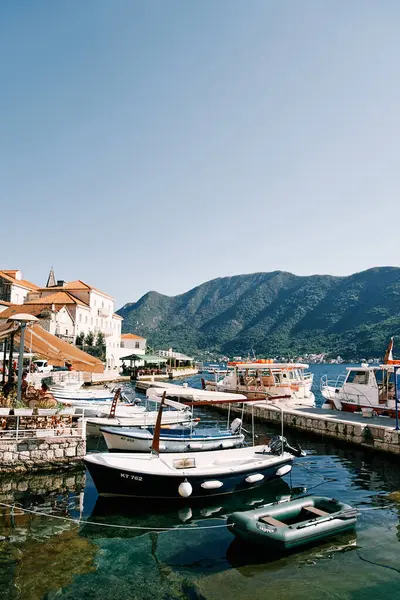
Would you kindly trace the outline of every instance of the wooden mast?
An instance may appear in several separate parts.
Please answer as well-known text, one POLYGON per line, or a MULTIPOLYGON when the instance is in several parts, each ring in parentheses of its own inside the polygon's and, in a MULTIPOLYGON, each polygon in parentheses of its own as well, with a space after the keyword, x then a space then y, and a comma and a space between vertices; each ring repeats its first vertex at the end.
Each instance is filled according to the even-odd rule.
POLYGON ((110 408, 110 412, 108 418, 115 418, 115 413, 118 400, 120 396, 121 390, 121 388, 118 388, 115 392, 113 400, 110 408))
POLYGON ((162 415, 162 413, 166 396, 166 391, 164 391, 161 400, 156 422, 154 430, 153 439, 151 450, 151 453, 154 454, 159 455, 159 443, 162 415))

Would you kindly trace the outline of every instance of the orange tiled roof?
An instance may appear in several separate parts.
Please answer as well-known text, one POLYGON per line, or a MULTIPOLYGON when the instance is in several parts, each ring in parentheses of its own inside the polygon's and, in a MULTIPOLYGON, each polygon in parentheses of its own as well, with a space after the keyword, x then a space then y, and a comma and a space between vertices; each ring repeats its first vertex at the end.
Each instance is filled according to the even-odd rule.
POLYGON ((123 334, 121 335, 121 339, 146 339, 138 335, 131 333, 126 333, 128 334, 123 334))
POLYGON ((55 304, 55 305, 60 304, 65 305, 72 304, 76 304, 82 306, 88 307, 88 304, 77 298, 68 292, 66 291, 56 291, 55 293, 35 299, 29 300, 24 304, 48 305, 55 304))
POLYGON ((108 298, 113 299, 113 297, 84 282, 80 280, 74 280, 76 281, 67 282, 62 286, 56 286, 49 288, 39 288, 40 291, 48 290, 49 289, 53 289, 57 291, 62 290, 75 291, 73 290, 95 291, 108 298))
MULTIPOLYGON (((42 313, 51 309, 51 305, 23 304, 13 304, 3 311, 0 312, 0 320, 8 319, 16 314, 21 313, 27 313, 36 316, 40 316, 42 313)), ((56 313, 63 308, 62 306, 59 306, 55 308, 56 313)))
POLYGON ((15 275, 17 271, 14 271, 0 270, 0 276, 14 284, 25 288, 29 290, 35 290, 39 289, 39 286, 28 281, 23 279, 19 280, 9 274, 14 273, 15 275))

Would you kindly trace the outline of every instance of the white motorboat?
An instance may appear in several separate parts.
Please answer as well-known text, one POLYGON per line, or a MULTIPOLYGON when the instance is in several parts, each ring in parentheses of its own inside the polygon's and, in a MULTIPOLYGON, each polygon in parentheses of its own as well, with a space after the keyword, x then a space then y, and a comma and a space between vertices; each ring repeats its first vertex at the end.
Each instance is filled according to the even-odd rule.
POLYGON ((219 375, 223 375, 227 373, 228 371, 227 369, 218 365, 216 366, 210 366, 207 371, 208 374, 219 375))
POLYGON ((378 415, 396 417, 396 387, 399 393, 400 385, 396 386, 395 377, 400 370, 400 361, 393 359, 393 336, 385 353, 384 364, 371 366, 367 363, 363 363, 359 366, 347 367, 345 374, 340 374, 336 380, 329 380, 325 374, 321 379, 321 393, 326 401, 321 408, 334 409, 349 412, 361 411, 370 416, 373 412, 378 415))
POLYGON ((276 397, 280 396, 279 404, 284 404, 288 406, 315 406, 315 397, 311 390, 313 379, 313 374, 305 372, 309 365, 301 363, 275 363, 271 360, 257 360, 244 362, 228 362, 228 372, 224 379, 204 382, 205 390, 243 394, 250 400, 276 401, 276 397))
POLYGON ((346 374, 342 374, 335 380, 329 380, 325 374, 321 379, 321 393, 325 400, 321 408, 341 410, 347 412, 354 412, 358 411, 380 415, 395 417, 396 413, 394 370, 394 365, 373 365, 363 364, 356 367, 346 367, 346 374))
MULTIPOLYGON (((193 427, 178 427, 160 431, 160 437, 159 452, 175 452, 204 451, 234 448, 242 446, 244 441, 244 436, 241 432, 241 419, 234 419, 229 429, 222 429, 218 427, 196 427, 193 431, 193 427)), ((106 427, 101 429, 109 451, 132 452, 150 452, 152 445, 154 433, 154 428, 143 429, 106 427)))
MULTIPOLYGON (((155 425, 159 411, 153 410, 127 414, 121 415, 116 413, 115 417, 107 416, 102 416, 90 417, 86 419, 86 429, 87 435, 91 436, 102 437, 101 428, 108 427, 118 428, 125 427, 150 427, 155 425)), ((169 401, 165 401, 169 405, 169 409, 164 409, 162 413, 162 426, 181 424, 190 424, 192 421, 192 412, 188 407, 169 401)))
POLYGON ((65 403, 70 403, 73 401, 107 401, 111 402, 114 396, 114 391, 108 388, 94 389, 87 387, 82 387, 81 383, 80 385, 71 386, 57 385, 50 386, 49 390, 58 401, 65 403))

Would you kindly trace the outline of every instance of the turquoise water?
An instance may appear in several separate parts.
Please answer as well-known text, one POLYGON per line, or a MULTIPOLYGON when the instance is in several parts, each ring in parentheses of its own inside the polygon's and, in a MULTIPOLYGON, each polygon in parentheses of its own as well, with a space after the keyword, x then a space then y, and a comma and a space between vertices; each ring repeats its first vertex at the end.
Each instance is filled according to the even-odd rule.
MULTIPOLYGON (((158 599, 222 600, 220 598, 257 599, 375 599, 400 596, 400 548, 399 505, 394 504, 390 493, 400 490, 400 469, 396 460, 383 455, 367 453, 358 449, 288 432, 289 442, 297 441, 309 452, 305 458, 297 459, 291 475, 252 492, 204 504, 189 504, 184 507, 142 504, 135 501, 100 500, 90 479, 82 469, 54 474, 0 478, 0 502, 21 505, 27 509, 49 515, 25 514, 0 507, 0 598, 37 600, 42 599, 158 599), (235 540, 225 527, 206 529, 224 524, 226 516, 235 510, 248 509, 292 493, 299 494, 306 489, 310 492, 336 497, 362 509, 356 533, 285 557, 266 558, 260 550, 250 552, 235 540), (167 528, 158 532, 134 527, 167 528), (79 525, 71 520, 80 518, 86 522, 79 525)), ((333 378, 343 367, 313 366, 318 383, 321 374, 328 371, 333 378)), ((277 432, 267 425, 256 425, 260 441, 277 432)), ((221 415, 207 411, 202 417, 223 419, 221 415)))

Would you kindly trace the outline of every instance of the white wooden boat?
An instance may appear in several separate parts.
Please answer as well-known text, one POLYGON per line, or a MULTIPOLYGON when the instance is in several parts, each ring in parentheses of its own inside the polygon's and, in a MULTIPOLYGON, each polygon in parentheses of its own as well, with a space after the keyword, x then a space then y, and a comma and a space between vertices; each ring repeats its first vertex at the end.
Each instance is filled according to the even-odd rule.
POLYGON ((111 402, 114 396, 114 391, 108 388, 94 389, 87 387, 76 386, 66 387, 59 385, 50 386, 49 390, 58 401, 65 403, 70 403, 74 401, 107 401, 111 402))
POLYGON ((196 498, 222 495, 256 487, 275 477, 280 477, 291 471, 293 455, 287 452, 273 454, 268 446, 252 446, 235 449, 193 453, 165 453, 161 455, 138 453, 96 453, 86 455, 84 459, 87 468, 100 495, 174 499, 196 498))
MULTIPOLYGON (((192 427, 179 427, 160 431, 160 437, 159 452, 173 452, 204 451, 234 448, 242 446, 244 441, 244 435, 240 432, 241 420, 236 418, 229 429, 221 429, 217 427, 196 427, 193 431, 192 427)), ((133 428, 120 428, 106 427, 101 429, 109 451, 132 452, 151 452, 154 433, 154 428, 143 429, 133 428)))
MULTIPOLYGON (((135 415, 120 417, 90 417, 86 419, 86 431, 88 436, 102 437, 100 429, 104 427, 111 427, 115 428, 128 427, 143 427, 154 426, 156 422, 158 413, 157 411, 145 411, 135 415)), ((192 417, 191 410, 171 410, 163 412, 162 423, 163 426, 182 424, 190 424, 192 417)))

